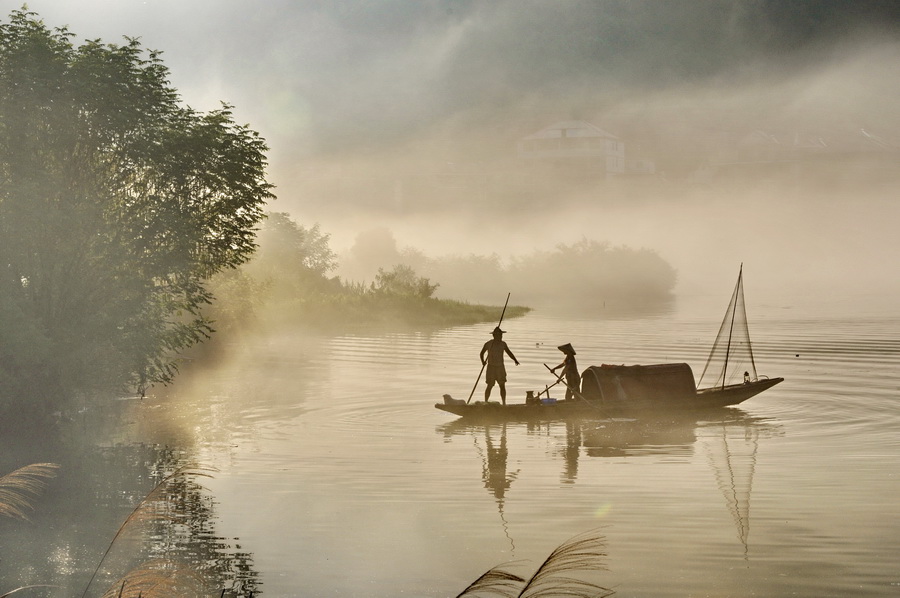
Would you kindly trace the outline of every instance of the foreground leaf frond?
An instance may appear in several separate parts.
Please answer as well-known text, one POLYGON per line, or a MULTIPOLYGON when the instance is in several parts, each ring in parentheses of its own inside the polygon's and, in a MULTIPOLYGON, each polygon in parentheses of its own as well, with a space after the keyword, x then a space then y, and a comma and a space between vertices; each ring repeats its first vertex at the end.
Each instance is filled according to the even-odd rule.
POLYGON ((514 598, 519 595, 519 592, 525 580, 519 576, 499 568, 495 567, 487 571, 460 593, 456 598, 461 598, 465 596, 471 596, 481 593, 486 593, 495 594, 503 597, 514 598))
POLYGON ((0 515, 27 520, 28 516, 27 511, 32 510, 32 502, 47 486, 46 480, 55 476, 60 465, 52 463, 37 463, 20 468, 0 478, 0 515))
POLYGON ((577 598, 600 598, 612 595, 614 592, 608 588, 571 576, 575 572, 593 572, 607 569, 602 561, 606 556, 603 537, 595 529, 583 534, 577 535, 555 549, 542 564, 526 584, 519 596, 523 598, 542 598, 562 595, 577 598))
POLYGON ((197 573, 168 560, 154 560, 143 564, 131 570, 124 576, 111 585, 101 598, 170 598, 174 596, 202 596, 202 583, 197 573))

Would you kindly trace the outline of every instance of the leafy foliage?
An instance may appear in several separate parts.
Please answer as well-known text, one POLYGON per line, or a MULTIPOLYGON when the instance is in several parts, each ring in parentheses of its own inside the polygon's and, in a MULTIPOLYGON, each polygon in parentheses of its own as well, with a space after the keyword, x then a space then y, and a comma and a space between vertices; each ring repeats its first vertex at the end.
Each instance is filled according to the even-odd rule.
MULTIPOLYGON (((49 30, 37 16, 25 9, 11 13, 9 21, 0 25, 0 324, 15 323, 14 341, 0 340, 0 353, 18 353, 22 338, 32 337, 40 348, 14 364, 0 364, 0 380, 41 380, 47 392, 86 385, 89 380, 132 383, 140 387, 173 379, 176 353, 206 338, 213 330, 200 309, 213 300, 205 282, 215 273, 243 264, 255 249, 255 226, 263 216, 262 207, 272 195, 265 179, 265 143, 254 131, 234 123, 229 105, 205 114, 181 105, 157 52, 145 52, 134 38, 120 45, 89 41, 76 48, 66 28, 49 30)), ((6 395, 22 390, 5 385, 6 395)))
POLYGON ((398 265, 389 271, 379 268, 372 287, 374 291, 385 294, 424 298, 431 298, 439 284, 432 284, 428 278, 419 277, 411 267, 406 265, 398 265))
POLYGON ((265 270, 269 273, 276 272, 281 275, 304 270, 322 276, 336 268, 336 256, 329 246, 329 235, 321 232, 318 223, 308 229, 290 219, 288 213, 278 213, 268 212, 259 234, 260 249, 247 268, 265 270))

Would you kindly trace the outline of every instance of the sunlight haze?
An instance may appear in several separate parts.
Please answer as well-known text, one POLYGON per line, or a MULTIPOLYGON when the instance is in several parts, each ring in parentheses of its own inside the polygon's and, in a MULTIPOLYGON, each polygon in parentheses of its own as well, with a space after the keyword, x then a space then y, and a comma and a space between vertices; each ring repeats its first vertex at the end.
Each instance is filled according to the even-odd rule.
MULTIPOLYGON (((879 258, 899 249, 892 226, 900 217, 888 190, 895 182, 900 122, 896 7, 890 3, 596 2, 479 2, 136 2, 57 2, 40 0, 27 4, 51 25, 67 25, 79 36, 113 42, 125 35, 139 38, 145 47, 160 50, 184 101, 197 109, 213 109, 221 100, 235 106, 236 119, 259 131, 270 145, 270 173, 278 198, 273 207, 306 224, 320 223, 340 255, 349 250, 358 234, 385 225, 401 244, 435 257, 457 254, 512 256, 584 238, 654 250, 676 267, 681 291, 714 283, 742 262, 762 275, 760 283, 791 294, 830 289, 897 292, 897 279, 884 273, 879 258), (574 189, 546 175, 521 201, 519 141, 545 127, 564 121, 586 121, 624 141, 626 160, 643 156, 653 163, 654 174, 638 181, 632 175, 574 189), (778 144, 820 143, 840 159, 805 164, 802 183, 785 171, 745 170, 736 175, 709 177, 709 163, 738 162, 737 150, 753 142, 754 134, 778 144), (875 155, 876 178, 852 164, 875 155), (448 191, 443 182, 455 176, 466 185, 448 191), (820 185, 810 183, 822 172, 830 177, 820 185)), ((3 2, 7 12, 19 4, 3 2)))

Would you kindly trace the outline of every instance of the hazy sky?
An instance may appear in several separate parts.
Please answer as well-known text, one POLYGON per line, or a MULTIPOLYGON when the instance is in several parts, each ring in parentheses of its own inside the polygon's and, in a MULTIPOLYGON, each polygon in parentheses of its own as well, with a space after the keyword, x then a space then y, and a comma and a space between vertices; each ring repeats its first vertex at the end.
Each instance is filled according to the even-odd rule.
MULTIPOLYGON (((67 25, 77 37, 119 42, 125 35, 140 38, 145 47, 159 51, 186 103, 203 111, 217 106, 220 99, 234 105, 237 120, 247 123, 270 141, 270 175, 280 199, 274 209, 299 213, 304 202, 293 186, 298 174, 311 163, 357 163, 388 154, 413 155, 416 149, 469 140, 486 131, 504 147, 551 122, 573 118, 669 124, 673 119, 704 118, 715 126, 754 121, 818 127, 868 127, 897 138, 900 126, 897 98, 900 94, 900 2, 852 0, 795 1, 530 0, 351 0, 347 1, 275 0, 31 0, 27 5, 51 26, 67 25)), ((659 248, 667 259, 676 242, 662 240, 663 220, 653 229, 651 216, 642 223, 646 236, 608 233, 609 240, 659 248)), ((580 230, 561 230, 559 236, 544 234, 550 243, 576 240, 580 230)), ((4 18, 21 2, 0 0, 4 18)), ((884 218, 867 214, 885 239, 884 218)), ((838 234, 844 214, 825 227, 838 234)), ((885 247, 870 248, 867 259, 884 253, 885 247)), ((674 264, 683 272, 690 254, 674 264)), ((794 248, 786 236, 776 248, 794 248)), ((799 209, 796 224, 809 222, 799 209)))
MULTIPOLYGON (((559 112, 598 109, 637 95, 655 94, 692 85, 725 87, 794 76, 833 60, 851 45, 893 38, 900 24, 900 3, 889 1, 839 0, 787 2, 781 0, 733 1, 645 1, 411 0, 290 1, 286 0, 32 0, 27 5, 51 26, 66 25, 80 38, 97 38, 116 43, 124 35, 139 37, 145 46, 160 51, 187 103, 199 108, 214 107, 219 99, 235 104, 238 115, 262 132, 278 150, 300 156, 323 152, 359 150, 414 136, 451 118, 473 122, 490 118, 499 109, 529 102, 555 106, 559 112)), ((1 0, 4 16, 22 4, 1 0)))

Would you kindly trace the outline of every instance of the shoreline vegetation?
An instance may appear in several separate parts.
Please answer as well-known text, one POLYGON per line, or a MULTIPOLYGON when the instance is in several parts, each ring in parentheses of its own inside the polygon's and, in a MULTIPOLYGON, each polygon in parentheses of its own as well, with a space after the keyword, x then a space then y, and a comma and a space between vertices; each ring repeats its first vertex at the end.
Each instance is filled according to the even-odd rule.
POLYGON ((0 319, 0 414, 29 410, 45 415, 59 409, 78 393, 103 395, 110 389, 132 388, 141 392, 154 384, 171 382, 177 373, 176 356, 210 337, 212 327, 201 311, 214 300, 208 287, 209 278, 245 263, 256 250, 255 231, 273 194, 266 176, 268 146, 257 132, 235 122, 230 105, 204 113, 184 105, 158 52, 145 50, 135 38, 118 45, 91 40, 75 45, 75 35, 65 27, 51 28, 25 6, 0 23, 0 319))
POLYGON ((676 278, 674 269, 653 251, 616 247, 585 239, 570 245, 559 244, 554 251, 539 251, 504 262, 497 256, 449 256, 432 258, 413 248, 398 249, 390 231, 361 234, 351 252, 340 260, 329 246, 330 236, 315 225, 308 228, 295 222, 288 214, 268 212, 258 233, 258 250, 243 266, 222 272, 210 281, 210 290, 217 300, 203 311, 219 338, 231 338, 243 333, 286 327, 327 334, 428 329, 496 322, 502 310, 501 304, 482 300, 491 295, 504 296, 508 291, 514 297, 503 317, 522 317, 538 306, 553 305, 557 307, 627 309, 650 313, 671 301, 676 278), (334 271, 350 272, 365 282, 348 281, 340 276, 329 276, 334 271), (440 296, 446 280, 451 297, 478 297, 479 302, 440 296))
MULTIPOLYGON (((267 316, 266 328, 270 328, 277 321, 278 325, 289 325, 312 332, 340 334, 364 332, 404 331, 445 328, 483 323, 496 323, 503 306, 476 304, 461 301, 428 297, 388 296, 366 293, 337 297, 326 295, 299 299, 295 304, 296 312, 277 317, 267 316), (334 324, 339 319, 340 325, 334 324)), ((506 308, 505 319, 520 318, 531 311, 531 307, 511 305, 506 308)))
MULTIPOLYGON (((388 270, 379 265, 371 283, 346 281, 328 274, 337 268, 338 258, 329 246, 329 235, 320 231, 318 225, 307 228, 295 222, 285 213, 267 213, 258 236, 259 246, 254 257, 241 267, 223 272, 210 280, 210 288, 216 299, 205 312, 218 337, 225 339, 245 333, 289 327, 303 331, 328 334, 340 334, 361 332, 432 329, 497 321, 503 307, 435 297, 440 284, 418 274, 410 265, 398 263, 388 270)), ((521 317, 532 310, 529 306, 509 305, 505 314, 507 318, 521 317)))

